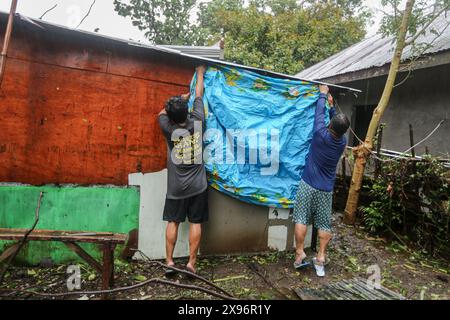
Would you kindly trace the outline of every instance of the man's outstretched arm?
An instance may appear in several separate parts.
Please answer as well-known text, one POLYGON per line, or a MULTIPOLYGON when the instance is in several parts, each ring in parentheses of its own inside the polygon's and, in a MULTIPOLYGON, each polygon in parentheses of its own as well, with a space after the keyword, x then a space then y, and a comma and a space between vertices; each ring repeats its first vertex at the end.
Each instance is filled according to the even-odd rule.
POLYGON ((196 89, 196 98, 201 97, 203 97, 204 91, 204 74, 206 70, 206 67, 203 65, 196 67, 197 76, 196 89))
POLYGON ((195 118, 202 121, 205 119, 204 108, 203 100, 204 90, 204 74, 206 70, 206 67, 202 65, 196 68, 197 76, 196 86, 195 91, 195 97, 192 115, 195 118))
POLYGON ((316 131, 326 127, 325 122, 325 105, 327 98, 329 90, 328 86, 324 85, 320 85, 319 88, 320 93, 315 112, 314 129, 312 130, 316 131))

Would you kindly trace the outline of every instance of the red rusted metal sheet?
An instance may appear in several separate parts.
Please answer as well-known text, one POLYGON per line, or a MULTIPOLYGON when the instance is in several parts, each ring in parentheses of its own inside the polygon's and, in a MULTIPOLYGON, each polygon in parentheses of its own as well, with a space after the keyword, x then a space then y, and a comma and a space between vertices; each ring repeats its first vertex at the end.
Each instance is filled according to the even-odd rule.
MULTIPOLYGON (((2 123, 0 134, 0 181, 27 183, 35 185, 53 183, 104 184, 127 185, 128 173, 160 171, 166 164, 166 147, 157 122, 157 115, 169 97, 186 92, 195 66, 189 61, 176 56, 157 52, 151 53, 142 49, 106 41, 95 41, 85 35, 70 36, 19 24, 15 25, 5 70, 5 75, 0 97, 0 116, 2 123)), ((5 25, 6 21, 0 21, 0 31, 5 25)))

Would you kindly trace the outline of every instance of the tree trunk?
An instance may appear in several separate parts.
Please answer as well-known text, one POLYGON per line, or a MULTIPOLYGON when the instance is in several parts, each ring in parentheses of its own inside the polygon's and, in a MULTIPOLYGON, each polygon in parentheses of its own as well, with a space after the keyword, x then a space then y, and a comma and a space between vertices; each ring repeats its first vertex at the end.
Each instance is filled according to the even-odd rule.
POLYGON ((367 133, 364 143, 353 149, 355 157, 355 164, 352 176, 351 183, 345 210, 344 222, 352 225, 355 221, 360 192, 367 160, 373 147, 373 140, 375 135, 381 118, 389 102, 394 85, 401 60, 408 28, 408 24, 415 1, 416 0, 408 0, 406 4, 400 28, 398 35, 396 47, 383 93, 377 107, 374 111, 367 133))

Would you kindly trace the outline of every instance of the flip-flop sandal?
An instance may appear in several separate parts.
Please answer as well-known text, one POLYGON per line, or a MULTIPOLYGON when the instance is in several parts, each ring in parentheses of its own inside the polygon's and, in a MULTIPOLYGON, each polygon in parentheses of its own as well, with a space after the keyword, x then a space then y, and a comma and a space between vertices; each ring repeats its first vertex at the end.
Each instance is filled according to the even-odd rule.
POLYGON ((303 259, 302 262, 298 263, 299 262, 294 261, 293 265, 296 270, 300 270, 310 265, 312 263, 309 261, 305 261, 305 259, 303 259))
MULTIPOLYGON (((174 270, 169 268, 166 268, 165 271, 165 277, 170 278, 176 275, 177 273, 178 272, 174 270)), ((174 267, 175 267, 175 265, 171 266, 174 267)))
POLYGON ((294 261, 293 265, 294 269, 299 270, 304 268, 310 265, 311 263, 310 261, 306 261, 306 259, 307 257, 305 253, 303 257, 301 260, 301 262, 294 261))
POLYGON ((313 265, 315 269, 317 277, 324 277, 325 275, 325 264, 322 262, 320 262, 316 259, 318 258, 313 258, 313 265))

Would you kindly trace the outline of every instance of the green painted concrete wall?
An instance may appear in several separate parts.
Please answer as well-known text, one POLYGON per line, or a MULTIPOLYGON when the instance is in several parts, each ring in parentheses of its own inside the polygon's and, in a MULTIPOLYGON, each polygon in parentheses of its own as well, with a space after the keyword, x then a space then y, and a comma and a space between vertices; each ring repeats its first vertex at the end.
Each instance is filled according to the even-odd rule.
MULTIPOLYGON (((40 191, 44 192, 41 204, 40 219, 36 229, 97 231, 127 233, 131 230, 138 228, 139 210, 140 197, 138 188, 130 187, 65 187, 45 186, 41 187, 29 186, 0 186, 0 228, 30 228, 34 222, 36 208, 40 191)), ((33 241, 25 245, 16 260, 23 263, 32 264, 38 264, 44 259, 50 258, 56 263, 75 261, 80 261, 78 257, 63 244, 59 242, 33 241)), ((96 258, 101 258, 101 253, 97 244, 81 244, 81 246, 96 258)), ((0 241, 0 251, 10 245, 11 241, 0 241)))

